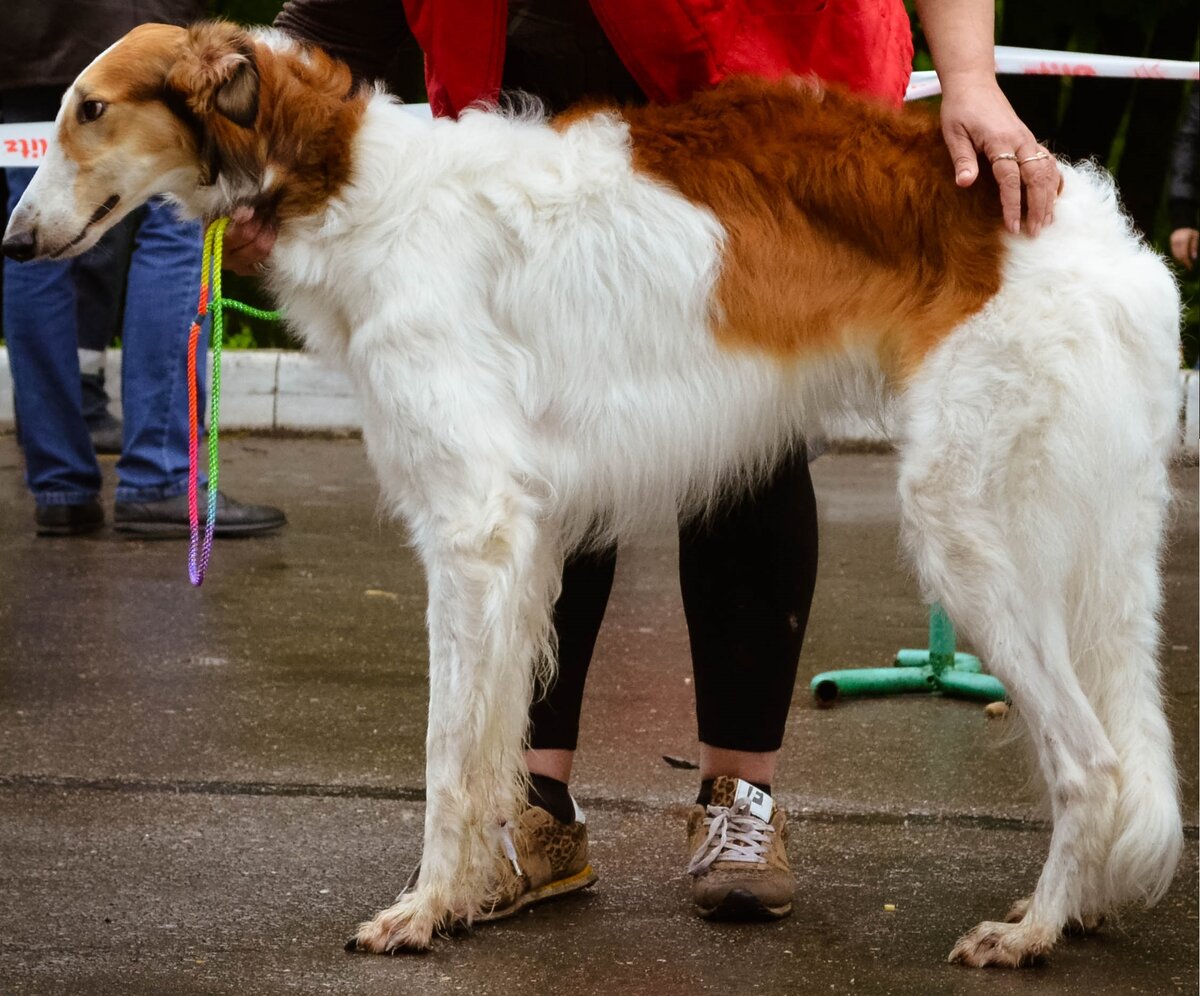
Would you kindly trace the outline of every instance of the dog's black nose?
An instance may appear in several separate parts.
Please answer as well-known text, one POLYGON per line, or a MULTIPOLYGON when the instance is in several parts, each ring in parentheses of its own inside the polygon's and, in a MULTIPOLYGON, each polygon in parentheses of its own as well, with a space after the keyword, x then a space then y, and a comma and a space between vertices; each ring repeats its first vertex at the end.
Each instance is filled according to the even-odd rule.
POLYGON ((19 231, 7 236, 0 245, 0 249, 6 257, 22 262, 30 259, 34 256, 36 241, 36 229, 27 231, 19 231))

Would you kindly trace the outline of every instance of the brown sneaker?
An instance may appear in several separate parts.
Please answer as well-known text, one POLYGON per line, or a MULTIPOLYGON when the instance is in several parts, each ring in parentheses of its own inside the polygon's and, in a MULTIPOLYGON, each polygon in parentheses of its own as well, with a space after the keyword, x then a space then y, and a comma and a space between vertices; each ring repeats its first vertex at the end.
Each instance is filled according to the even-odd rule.
POLYGON ((784 917, 791 912, 795 885, 786 854, 786 817, 770 796, 744 781, 723 775, 715 779, 711 803, 706 807, 697 804, 688 818, 688 834, 693 898, 702 917, 722 919, 760 919, 784 917))
POLYGON ((503 851, 498 854, 490 898, 476 917, 476 922, 489 922, 510 916, 528 905, 591 886, 598 879, 588 860, 586 824, 581 811, 576 811, 577 819, 570 823, 561 823, 542 807, 529 806, 511 828, 503 828, 504 840, 503 851))

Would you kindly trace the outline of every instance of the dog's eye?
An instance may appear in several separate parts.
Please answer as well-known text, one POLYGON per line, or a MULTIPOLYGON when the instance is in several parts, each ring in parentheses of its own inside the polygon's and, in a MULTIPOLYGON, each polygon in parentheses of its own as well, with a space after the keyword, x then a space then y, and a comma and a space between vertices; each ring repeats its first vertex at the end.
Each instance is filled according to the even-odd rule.
POLYGON ((85 100, 80 104, 79 111, 79 118, 81 122, 92 122, 96 120, 104 113, 106 106, 104 102, 97 100, 85 100))

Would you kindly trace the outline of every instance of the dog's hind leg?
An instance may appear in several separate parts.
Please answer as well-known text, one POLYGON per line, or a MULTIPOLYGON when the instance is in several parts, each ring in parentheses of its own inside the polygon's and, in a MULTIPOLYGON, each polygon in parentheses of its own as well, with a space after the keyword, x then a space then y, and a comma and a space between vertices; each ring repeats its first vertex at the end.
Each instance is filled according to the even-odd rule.
POLYGON ((1028 726, 1042 771, 1054 800, 1055 819, 1049 854, 1028 908, 1019 923, 982 923, 958 942, 950 959, 975 966, 996 965, 1015 967, 1034 962, 1049 951, 1070 919, 1079 917, 1084 901, 1080 884, 1093 878, 1103 865, 1116 819, 1118 758, 1071 667, 1061 593, 1030 585, 1032 579, 1016 568, 1006 551, 1002 531, 991 517, 960 506, 956 515, 933 524, 922 516, 923 497, 914 481, 907 481, 905 507, 909 536, 926 591, 941 601, 968 637, 983 651, 994 673, 1003 681, 1028 726))
POLYGON ((1055 818, 1048 857, 1027 909, 1018 923, 983 922, 959 941, 950 958, 973 966, 1030 964, 1048 952, 1068 923, 1085 912, 1084 885, 1100 875, 1117 826, 1118 756, 1073 669, 1069 642, 1068 581, 1082 523, 1076 521, 1076 495, 1066 488, 1046 441, 1049 434, 1041 424, 1027 428, 1010 422, 1006 440, 1004 419, 993 417, 999 392, 984 392, 984 400, 964 398, 956 408, 953 377, 928 384, 934 401, 913 423, 902 466, 900 483, 905 537, 927 596, 941 601, 966 637, 976 644, 1021 711, 1053 803, 1055 818))
MULTIPOLYGON (((1087 566, 1076 571, 1076 596, 1071 628, 1072 652, 1077 674, 1116 753, 1119 765, 1119 791, 1111 844, 1105 859, 1083 883, 1080 917, 1069 926, 1086 934, 1097 928, 1108 913, 1133 900, 1154 904, 1168 888, 1181 853, 1183 835, 1171 738, 1162 702, 1156 655, 1159 638, 1157 615, 1161 599, 1157 560, 1168 494, 1165 468, 1151 459, 1121 474, 1128 487, 1097 509, 1089 532, 1087 566)), ((1010 911, 1010 919, 1021 919, 1029 904, 1023 900, 1010 911)))
POLYGON ((425 830, 420 872, 415 888, 402 894, 395 904, 358 928, 356 948, 376 952, 427 949, 433 933, 470 920, 485 897, 501 840, 500 827, 515 816, 525 777, 522 753, 534 668, 550 654, 550 611, 561 565, 540 521, 538 503, 514 485, 489 488, 483 500, 447 500, 458 509, 452 520, 441 509, 410 525, 427 570, 429 587, 430 699, 427 747, 425 830))
POLYGON ((990 631, 983 629, 985 650, 993 670, 1003 680, 1027 724, 1043 774, 1054 801, 1054 822, 1048 855, 1036 887, 1017 922, 981 924, 960 939, 949 959, 978 967, 992 965, 1015 967, 1033 962, 1046 955, 1068 924, 1090 921, 1095 899, 1090 886, 1102 872, 1116 822, 1118 760, 1115 751, 1071 670, 1063 623, 1057 606, 1047 612, 1030 603, 990 631), (1019 616, 1027 616, 1033 632, 1024 632, 1019 616))

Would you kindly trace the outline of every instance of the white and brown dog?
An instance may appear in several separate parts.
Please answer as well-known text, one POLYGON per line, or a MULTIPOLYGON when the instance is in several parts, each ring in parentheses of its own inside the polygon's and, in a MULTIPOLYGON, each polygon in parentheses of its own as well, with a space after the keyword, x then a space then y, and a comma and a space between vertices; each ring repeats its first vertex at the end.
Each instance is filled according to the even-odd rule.
POLYGON ((1175 428, 1179 298, 1168 269, 1132 233, 1105 174, 1067 166, 1053 225, 1036 239, 1004 232, 993 189, 957 189, 934 120, 917 110, 897 113, 812 87, 736 80, 678 107, 580 109, 556 119, 473 110, 457 121, 415 119, 384 94, 353 86, 347 68, 276 33, 210 23, 190 29, 145 25, 102 54, 65 93, 53 148, 9 222, 3 251, 18 258, 63 258, 85 251, 115 222, 154 194, 170 195, 188 216, 215 217, 248 203, 279 222, 267 281, 306 344, 350 373, 366 405, 365 443, 390 508, 406 523, 428 574, 431 690, 424 847, 417 885, 357 931, 359 947, 373 951, 428 947, 435 931, 473 917, 488 889, 499 823, 513 816, 523 789, 522 742, 534 673, 552 667, 551 611, 565 551, 625 533, 664 507, 700 514, 728 492, 746 487, 831 411, 889 406, 902 427, 900 483, 905 538, 927 597, 940 600, 1004 682, 1025 719, 1054 810, 1049 855, 1034 892, 1003 922, 983 922, 960 940, 951 957, 973 965, 1023 965, 1049 950, 1069 921, 1089 922, 1130 899, 1158 900, 1172 879, 1182 840, 1171 745, 1158 685, 1159 546, 1168 502, 1167 456, 1175 428))

